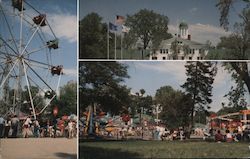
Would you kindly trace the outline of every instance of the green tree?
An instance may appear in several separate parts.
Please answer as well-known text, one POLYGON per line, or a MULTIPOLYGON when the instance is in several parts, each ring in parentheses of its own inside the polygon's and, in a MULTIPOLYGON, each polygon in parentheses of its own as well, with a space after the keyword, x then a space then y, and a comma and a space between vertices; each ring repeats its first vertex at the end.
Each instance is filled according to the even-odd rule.
POLYGON ((80 21, 79 28, 79 46, 80 48, 79 53, 79 57, 82 58, 88 59, 89 58, 99 58, 97 59, 107 58, 107 24, 103 23, 102 22, 102 18, 96 13, 91 13, 87 15, 80 21))
MULTIPOLYGON (((220 22, 221 26, 223 26, 227 31, 228 29, 229 21, 228 19, 231 7, 232 9, 234 4, 237 1, 239 2, 239 0, 217 0, 220 1, 215 5, 217 6, 219 10, 221 15, 220 16, 220 22)), ((240 0, 241 2, 246 4, 246 8, 249 8, 250 4, 250 0, 240 0)))
POLYGON ((146 109, 146 113, 150 114, 148 113, 151 112, 152 107, 153 103, 152 97, 148 95, 146 97, 145 95, 146 91, 144 89, 140 89, 139 92, 136 93, 136 97, 133 99, 136 101, 134 101, 136 104, 136 111, 139 113, 144 113, 146 109))
POLYGON ((229 62, 231 63, 226 63, 224 64, 226 71, 227 69, 230 74, 231 72, 232 78, 236 84, 236 86, 232 86, 231 89, 228 94, 224 95, 227 97, 228 97, 230 102, 229 105, 230 106, 234 105, 235 106, 240 105, 244 105, 244 103, 246 103, 244 96, 247 88, 249 94, 250 92, 250 79, 248 63, 246 62, 229 62))
POLYGON ((67 83, 67 84, 60 88, 60 95, 58 99, 56 100, 55 105, 57 105, 59 110, 58 115, 59 116, 74 114, 78 113, 77 112, 77 83, 73 81, 71 81, 67 83))
MULTIPOLYGON (((218 47, 222 49, 227 59, 229 58, 235 60, 245 60, 250 58, 250 8, 249 10, 250 5, 250 1, 248 0, 242 0, 242 2, 246 4, 246 6, 243 10, 241 14, 239 15, 243 22, 239 23, 235 23, 235 32, 228 37, 223 37, 222 36, 221 41, 218 45, 218 47)), ((237 80, 235 81, 239 83, 236 84, 244 83, 248 90, 249 95, 250 93, 250 82, 249 67, 247 62, 232 62, 228 64, 230 65, 230 67, 226 67, 229 71, 230 72, 234 71, 237 75, 237 80)), ((230 8, 233 6, 234 0, 220 0, 220 1, 217 5, 219 8, 221 12, 221 17, 220 21, 222 26, 227 29, 229 24, 228 17, 230 8)), ((235 79, 235 75, 233 75, 232 78, 235 79)))
POLYGON ((133 15, 128 15, 125 25, 131 28, 130 32, 127 35, 129 40, 137 41, 141 41, 143 45, 144 50, 148 48, 151 41, 152 45, 152 48, 155 49, 159 46, 161 41, 165 39, 168 39, 172 37, 168 32, 168 27, 167 27, 169 20, 167 16, 161 15, 152 11, 153 10, 142 9, 137 13, 133 15))
POLYGON ((204 111, 210 108, 208 105, 212 102, 212 90, 213 86, 212 85, 214 81, 214 76, 216 75, 217 69, 216 64, 215 64, 211 62, 187 62, 186 66, 185 64, 186 70, 187 79, 186 81, 181 87, 185 89, 186 93, 190 95, 192 97, 192 101, 191 118, 190 128, 192 128, 194 123, 194 112, 198 110, 204 110, 204 111))
MULTIPOLYGON (((40 94, 39 89, 38 87, 32 86, 31 85, 30 89, 33 100, 33 103, 36 110, 36 112, 40 112, 40 111, 45 105, 44 97, 45 99, 45 97, 40 94)), ((31 112, 30 108, 32 107, 31 103, 30 102, 30 98, 28 90, 28 87, 26 86, 25 85, 24 90, 21 90, 21 96, 22 94, 21 101, 21 106, 16 106, 19 107, 20 107, 21 112, 28 114, 32 113, 31 112)), ((14 95, 14 90, 12 91, 13 93, 14 95)), ((13 101, 13 98, 12 99, 13 101)))
POLYGON ((109 111, 113 114, 119 114, 123 107, 128 107, 130 102, 130 95, 129 97, 130 90, 125 86, 121 84, 125 78, 129 78, 127 71, 127 66, 116 62, 81 62, 79 69, 79 84, 80 108, 83 112, 86 107, 96 104, 99 104, 103 111, 109 111))
POLYGON ((160 117, 163 121, 163 122, 167 124, 168 128, 173 129, 171 128, 176 128, 180 126, 188 126, 190 119, 192 104, 192 99, 190 95, 187 95, 182 92, 178 90, 174 90, 171 86, 166 86, 162 87, 156 91, 155 100, 156 104, 160 104, 163 108, 161 114, 160 112, 160 117))

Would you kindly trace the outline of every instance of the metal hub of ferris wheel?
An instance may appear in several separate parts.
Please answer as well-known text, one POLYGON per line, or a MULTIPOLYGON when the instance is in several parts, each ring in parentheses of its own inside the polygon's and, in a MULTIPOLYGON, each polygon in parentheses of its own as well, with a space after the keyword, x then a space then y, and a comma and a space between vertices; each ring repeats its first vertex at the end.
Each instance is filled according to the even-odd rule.
POLYGON ((19 115, 22 111, 22 109, 27 108, 31 110, 30 115, 34 116, 35 120, 37 115, 43 113, 50 104, 52 100, 56 98, 59 87, 61 77, 63 73, 63 65, 53 64, 54 59, 58 59, 58 54, 59 42, 47 18, 46 14, 41 13, 26 0, 13 0, 11 1, 0 1, 0 20, 1 24, 0 29, 0 109, 0 113, 12 113, 19 115))

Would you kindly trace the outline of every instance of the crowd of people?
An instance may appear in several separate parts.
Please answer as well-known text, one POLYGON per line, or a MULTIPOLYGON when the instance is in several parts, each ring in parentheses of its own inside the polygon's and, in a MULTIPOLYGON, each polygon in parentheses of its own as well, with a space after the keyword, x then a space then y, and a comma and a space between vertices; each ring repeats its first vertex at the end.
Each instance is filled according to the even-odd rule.
POLYGON ((221 129, 215 130, 211 129, 210 132, 211 135, 214 136, 216 142, 236 142, 249 140, 249 135, 250 135, 248 130, 250 130, 247 127, 239 126, 236 129, 232 130, 227 129, 225 130, 219 130, 221 129), (213 132, 217 131, 216 132, 216 133, 213 132))
POLYGON ((72 119, 69 119, 55 118, 52 120, 42 120, 31 118, 32 117, 28 116, 25 118, 20 119, 17 115, 10 115, 5 118, 1 116, 0 117, 0 138, 14 138, 21 137, 25 138, 32 137, 63 137, 73 138, 77 136, 77 126, 76 120, 72 119))

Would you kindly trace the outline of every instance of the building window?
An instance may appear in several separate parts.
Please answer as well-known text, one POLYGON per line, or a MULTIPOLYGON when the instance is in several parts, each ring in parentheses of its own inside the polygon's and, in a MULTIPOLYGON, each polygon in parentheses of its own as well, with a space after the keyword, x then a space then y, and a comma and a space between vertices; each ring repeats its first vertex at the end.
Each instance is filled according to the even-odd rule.
POLYGON ((202 49, 199 49, 199 54, 203 53, 202 52, 202 49))
POLYGON ((191 54, 192 53, 192 49, 189 49, 189 53, 191 54))
POLYGON ((200 57, 200 60, 203 60, 203 57, 200 57))
POLYGON ((184 56, 182 56, 181 59, 184 60, 184 56))
POLYGON ((178 49, 178 53, 180 53, 180 49, 178 49))
POLYGON ((160 54, 162 54, 162 49, 160 49, 160 54))
POLYGON ((194 55, 195 52, 195 49, 192 50, 194 55))
POLYGON ((189 60, 192 60, 192 57, 189 57, 189 60))
POLYGON ((166 50, 164 48, 163 51, 164 55, 166 52, 166 50))
POLYGON ((166 57, 165 56, 161 59, 166 60, 166 57))
POLYGON ((152 60, 157 60, 157 57, 152 57, 152 60))
POLYGON ((197 60, 200 60, 199 56, 198 58, 197 56, 197 60))
POLYGON ((168 49, 166 49, 166 53, 168 54, 168 49))

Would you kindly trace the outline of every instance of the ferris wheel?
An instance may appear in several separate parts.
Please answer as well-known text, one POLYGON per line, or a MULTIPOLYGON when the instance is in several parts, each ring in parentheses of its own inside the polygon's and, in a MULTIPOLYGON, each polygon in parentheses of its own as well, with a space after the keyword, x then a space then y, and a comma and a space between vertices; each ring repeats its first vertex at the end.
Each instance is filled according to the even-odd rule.
POLYGON ((34 116, 35 120, 37 115, 43 113, 53 100, 57 97, 57 93, 59 88, 61 77, 63 73, 63 66, 58 64, 54 64, 54 59, 58 59, 59 55, 58 51, 59 45, 59 41, 54 32, 48 20, 47 15, 39 11, 27 0, 15 0, 9 1, 2 0, 0 3, 0 67, 0 107, 4 108, 9 111, 18 115, 24 107, 30 109, 30 115, 34 116))

